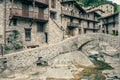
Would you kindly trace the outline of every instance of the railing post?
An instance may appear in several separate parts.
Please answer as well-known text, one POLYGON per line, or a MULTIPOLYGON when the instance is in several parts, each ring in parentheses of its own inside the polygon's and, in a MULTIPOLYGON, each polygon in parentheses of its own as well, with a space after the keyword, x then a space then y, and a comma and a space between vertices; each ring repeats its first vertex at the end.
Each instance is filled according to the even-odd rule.
POLYGON ((13 10, 14 0, 12 0, 12 6, 11 13, 13 16, 13 10))

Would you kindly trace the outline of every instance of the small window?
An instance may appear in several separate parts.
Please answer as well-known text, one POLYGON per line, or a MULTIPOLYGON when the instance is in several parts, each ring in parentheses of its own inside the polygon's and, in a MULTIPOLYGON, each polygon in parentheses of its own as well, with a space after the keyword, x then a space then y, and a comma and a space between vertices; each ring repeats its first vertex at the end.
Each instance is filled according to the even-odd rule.
POLYGON ((115 30, 113 30, 113 34, 115 35, 115 30))
POLYGON ((68 7, 70 7, 70 4, 68 4, 68 7))
POLYGON ((31 41, 31 29, 25 29, 25 41, 31 41))
POLYGON ((106 33, 104 32, 106 31, 102 30, 103 33, 106 33))
POLYGON ((56 19, 56 13, 51 12, 50 15, 51 20, 52 19, 56 19))
POLYGON ((89 15, 88 13, 88 17, 89 19, 89 15))
POLYGON ((116 34, 118 37, 119 33, 118 30, 116 30, 116 34))
POLYGON ((16 26, 17 24, 17 19, 13 19, 13 25, 16 26))
POLYGON ((48 43, 48 33, 45 33, 45 42, 48 43))
POLYGON ((11 38, 7 38, 7 43, 11 43, 12 42, 11 38))
POLYGON ((107 34, 109 34, 109 31, 106 31, 107 34))
POLYGON ((37 32, 44 32, 44 24, 42 23, 37 23, 37 32))
POLYGON ((87 23, 88 29, 90 27, 90 23, 88 21, 87 23))
POLYGON ((51 0, 51 8, 55 8, 56 6, 56 0, 51 0))

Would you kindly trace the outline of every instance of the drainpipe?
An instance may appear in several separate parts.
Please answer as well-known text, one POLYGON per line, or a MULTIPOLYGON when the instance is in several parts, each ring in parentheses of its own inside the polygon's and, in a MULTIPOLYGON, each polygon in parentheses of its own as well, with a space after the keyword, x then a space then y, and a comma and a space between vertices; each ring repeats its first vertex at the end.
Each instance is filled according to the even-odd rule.
POLYGON ((4 45, 6 45, 6 0, 4 0, 4 45))

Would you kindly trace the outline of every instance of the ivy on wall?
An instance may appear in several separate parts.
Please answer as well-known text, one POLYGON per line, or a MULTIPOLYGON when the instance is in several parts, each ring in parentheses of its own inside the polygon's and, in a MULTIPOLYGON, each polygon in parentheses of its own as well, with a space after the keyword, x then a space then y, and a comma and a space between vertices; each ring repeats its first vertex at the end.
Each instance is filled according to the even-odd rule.
POLYGON ((23 48, 23 46, 22 42, 19 37, 20 37, 20 34, 18 30, 13 30, 7 37, 7 44, 4 48, 5 52, 8 52, 14 50, 18 50, 23 48))

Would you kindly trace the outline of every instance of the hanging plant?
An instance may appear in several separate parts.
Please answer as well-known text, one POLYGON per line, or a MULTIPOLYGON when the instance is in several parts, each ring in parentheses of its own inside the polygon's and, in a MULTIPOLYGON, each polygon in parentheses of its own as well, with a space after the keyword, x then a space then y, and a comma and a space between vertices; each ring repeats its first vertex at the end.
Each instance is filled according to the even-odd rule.
POLYGON ((14 39, 18 38, 19 32, 18 30, 13 30, 13 33, 14 39))

